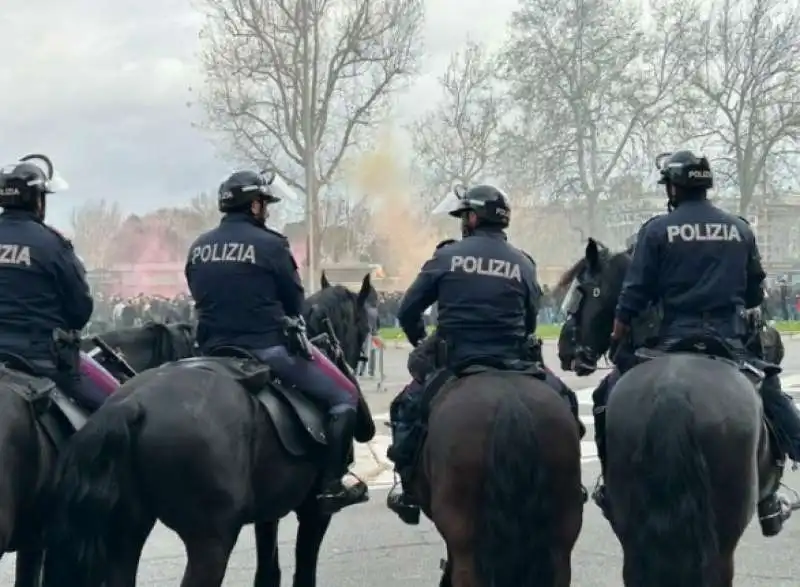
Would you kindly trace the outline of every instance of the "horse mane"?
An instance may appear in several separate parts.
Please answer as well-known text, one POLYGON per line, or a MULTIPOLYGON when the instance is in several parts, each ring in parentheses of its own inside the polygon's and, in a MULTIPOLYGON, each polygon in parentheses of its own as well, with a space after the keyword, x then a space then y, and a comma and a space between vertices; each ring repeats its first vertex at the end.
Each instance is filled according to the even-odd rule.
MULTIPOLYGON (((621 251, 614 253, 607 247, 599 241, 595 240, 600 252, 601 258, 607 261, 609 267, 617 277, 624 279, 624 272, 626 271, 629 257, 633 254, 634 246, 632 245, 621 251)), ((559 279, 555 287, 555 293, 563 293, 571 284, 587 267, 587 261, 585 256, 582 256, 566 271, 562 275, 559 279)))
POLYGON ((555 291, 558 292, 566 290, 577 276, 586 268, 586 261, 585 257, 581 257, 565 272, 562 275, 559 279, 555 287, 555 291))

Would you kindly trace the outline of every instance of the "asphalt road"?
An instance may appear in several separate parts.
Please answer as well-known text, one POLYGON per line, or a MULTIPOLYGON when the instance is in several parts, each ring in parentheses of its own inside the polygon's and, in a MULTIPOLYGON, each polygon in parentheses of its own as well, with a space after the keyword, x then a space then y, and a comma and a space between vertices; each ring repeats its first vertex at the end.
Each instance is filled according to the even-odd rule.
MULTIPOLYGON (((326 587, 360 587, 379 584, 383 587, 438 585, 440 559, 444 551, 441 540, 433 526, 425 521, 416 527, 407 527, 385 508, 386 484, 392 480, 384 455, 388 438, 382 435, 376 438, 372 447, 362 447, 358 453, 356 470, 371 482, 371 502, 342 511, 334 520, 323 545, 320 562, 320 585, 326 587)), ((791 520, 780 536, 768 540, 761 537, 757 523, 752 524, 738 549, 736 585, 743 587, 794 587, 800 583, 800 558, 794 558, 796 549, 800 544, 800 517, 793 525, 791 520)), ((618 587, 621 583, 621 555, 615 537, 595 506, 589 502, 585 509, 583 530, 573 555, 573 584, 588 587, 618 587)), ((138 586, 162 587, 179 585, 185 563, 182 545, 169 530, 158 525, 148 542, 140 568, 138 586)), ((377 379, 364 379, 363 385, 375 416, 386 414, 391 397, 405 385, 405 349, 386 349, 384 391, 377 391, 377 379)), ((255 566, 253 530, 245 528, 231 560, 224 586, 241 587, 252 584, 255 566)), ((786 340, 787 357, 784 363, 784 389, 800 397, 800 340, 786 340)), ((296 526, 294 519, 287 519, 281 527, 281 556, 285 585, 290 585, 294 562, 292 556, 296 526)), ((603 377, 601 373, 587 378, 577 378, 570 374, 561 374, 570 386, 577 390, 582 401, 581 412, 586 423, 590 425, 590 389, 603 377)), ((584 463, 583 467, 584 483, 591 486, 599 471, 593 443, 583 444, 584 463)), ((0 562, 0 585, 13 585, 13 555, 0 562)), ((800 488, 800 473, 789 472, 784 479, 789 486, 800 488)), ((552 344, 547 344, 546 359, 552 367, 557 365, 552 344)), ((590 429, 586 439, 593 437, 590 429)))

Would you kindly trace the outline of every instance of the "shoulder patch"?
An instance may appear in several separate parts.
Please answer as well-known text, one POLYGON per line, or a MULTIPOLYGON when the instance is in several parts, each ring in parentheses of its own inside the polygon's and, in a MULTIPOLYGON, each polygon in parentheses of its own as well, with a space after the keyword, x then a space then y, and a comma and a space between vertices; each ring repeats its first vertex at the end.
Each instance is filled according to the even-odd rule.
POLYGON ((42 227, 43 226, 53 234, 58 237, 61 243, 69 250, 73 250, 73 245, 71 241, 67 238, 59 231, 53 227, 45 223, 42 223, 42 227))
POLYGON ((456 239, 445 239, 437 244, 434 250, 438 250, 450 244, 457 242, 456 239))

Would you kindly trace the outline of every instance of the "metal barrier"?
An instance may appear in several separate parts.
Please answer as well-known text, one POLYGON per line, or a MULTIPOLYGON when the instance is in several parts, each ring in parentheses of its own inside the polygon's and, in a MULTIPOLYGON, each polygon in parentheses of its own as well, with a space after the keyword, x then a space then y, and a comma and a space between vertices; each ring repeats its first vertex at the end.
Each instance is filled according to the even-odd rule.
POLYGON ((365 375, 364 370, 366 374, 370 379, 375 379, 377 374, 377 392, 383 392, 387 390, 385 383, 384 352, 385 354, 385 341, 378 335, 372 335, 367 342, 368 348, 365 349, 367 358, 366 364, 359 365, 359 378, 363 379, 365 375))

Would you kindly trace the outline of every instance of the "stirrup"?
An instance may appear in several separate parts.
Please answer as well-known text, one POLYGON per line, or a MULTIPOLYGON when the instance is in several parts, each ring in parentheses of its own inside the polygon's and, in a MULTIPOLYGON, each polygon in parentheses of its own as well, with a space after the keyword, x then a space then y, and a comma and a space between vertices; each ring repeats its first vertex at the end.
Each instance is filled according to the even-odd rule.
POLYGON ((787 499, 776 493, 770 496, 758 504, 758 510, 759 522, 763 536, 768 537, 776 536, 782 531, 784 523, 791 515, 791 508, 787 499))
POLYGON ((333 482, 323 487, 321 491, 317 496, 317 502, 322 512, 326 514, 331 515, 346 507, 357 504, 367 502, 369 499, 368 487, 366 483, 353 473, 348 471, 348 474, 356 479, 357 483, 350 485, 345 485, 340 478, 337 483, 333 482))
POLYGON ((405 493, 400 476, 395 472, 395 481, 387 496, 387 507, 398 515, 403 522, 409 525, 418 525, 420 520, 420 506, 416 504, 411 495, 405 493))

